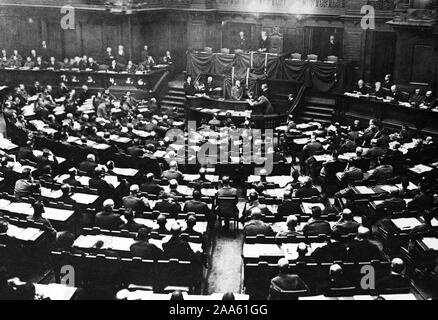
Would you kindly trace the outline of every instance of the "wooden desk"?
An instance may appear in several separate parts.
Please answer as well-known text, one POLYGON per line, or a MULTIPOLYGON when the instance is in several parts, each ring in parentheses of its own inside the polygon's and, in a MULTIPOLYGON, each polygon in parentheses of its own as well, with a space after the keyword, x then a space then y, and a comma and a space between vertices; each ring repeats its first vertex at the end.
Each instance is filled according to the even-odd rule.
MULTIPOLYGON (((7 200, 2 199, 2 201, 0 209, 14 214, 26 216, 33 216, 33 209, 31 203, 17 202, 9 202, 9 204, 6 204, 7 200)), ((50 207, 45 206, 44 208, 45 212, 42 215, 42 217, 51 221, 60 223, 60 222, 64 223, 68 221, 74 215, 74 210, 69 210, 61 209, 50 207)))
MULTIPOLYGON (((104 235, 81 235, 74 242, 73 246, 82 249, 90 249, 94 247, 97 241, 102 240, 104 243, 102 250, 108 249, 123 252, 123 253, 130 252, 130 246, 137 241, 133 238, 129 238, 112 236, 104 235)), ((155 245, 162 250, 162 244, 167 241, 170 236, 161 240, 153 239, 149 239, 149 242, 155 245)), ((201 243, 195 243, 189 242, 190 246, 194 252, 203 252, 202 245, 201 243)))
POLYGON ((400 129, 401 124, 406 124, 414 128, 418 126, 427 133, 434 135, 438 135, 438 112, 423 109, 419 109, 402 105, 380 101, 375 99, 360 98, 352 96, 348 96, 343 94, 338 94, 335 115, 348 120, 352 123, 353 121, 358 119, 367 122, 371 119, 375 119, 381 122, 385 125, 394 129, 400 129))
MULTIPOLYGON (((141 290, 131 291, 126 289, 118 293, 117 295, 119 299, 128 300, 146 300, 161 301, 170 300, 172 294, 163 294, 155 293, 151 291, 147 291, 141 290)), ((222 301, 223 294, 219 293, 215 293, 210 295, 190 295, 184 292, 183 291, 184 300, 195 301, 207 301, 205 300, 222 301)), ((239 301, 249 300, 249 295, 241 294, 234 294, 235 300, 239 301)))
MULTIPOLYGON (((135 222, 143 225, 153 230, 153 229, 158 228, 158 223, 157 225, 156 220, 145 219, 141 218, 134 218, 135 222)), ((166 225, 166 229, 171 230, 173 223, 178 222, 179 222, 182 228, 182 230, 186 230, 187 225, 186 221, 181 219, 175 220, 177 219, 167 219, 166 225)), ((203 221, 197 221, 194 230, 201 233, 206 233, 207 229, 207 222, 203 221)), ((122 219, 124 219, 123 216, 122 219)))
POLYGON ((26 242, 34 242, 38 241, 45 232, 42 230, 35 228, 27 227, 27 228, 16 226, 12 224, 9 223, 7 233, 6 233, 9 237, 17 239, 26 242))

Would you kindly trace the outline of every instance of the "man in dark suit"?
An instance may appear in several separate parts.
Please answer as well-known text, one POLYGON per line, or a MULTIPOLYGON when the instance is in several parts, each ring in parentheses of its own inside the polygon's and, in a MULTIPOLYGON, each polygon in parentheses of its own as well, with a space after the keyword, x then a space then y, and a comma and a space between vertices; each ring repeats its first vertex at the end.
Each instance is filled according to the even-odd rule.
POLYGON ((19 149, 16 157, 17 161, 21 162, 24 160, 28 160, 34 162, 36 162, 36 158, 34 154, 33 153, 33 145, 31 140, 28 140, 25 147, 20 147, 19 149))
POLYGON ((156 210, 162 213, 167 213, 171 215, 171 217, 176 217, 181 211, 181 207, 178 202, 174 201, 174 199, 170 197, 168 193, 164 192, 163 192, 160 197, 161 200, 156 203, 154 207, 154 210, 156 210))
POLYGON ((376 82, 375 85, 375 87, 371 94, 373 96, 377 98, 385 98, 387 93, 385 91, 382 87, 382 83, 380 82, 376 82))
POLYGON ((292 192, 290 191, 285 191, 283 198, 285 198, 284 199, 277 209, 277 215, 282 217, 291 215, 292 214, 302 214, 302 211, 300 203, 292 201, 292 192))
POLYGON ((51 168, 57 165, 57 159, 51 151, 47 149, 44 149, 41 155, 38 155, 36 158, 37 165, 37 169, 41 170, 43 168, 47 166, 51 167, 51 168))
POLYGON ((124 214, 124 218, 126 219, 126 223, 121 224, 119 228, 121 230, 126 230, 130 232, 137 232, 142 228, 144 228, 144 225, 137 223, 134 219, 135 217, 132 210, 131 209, 127 209, 124 214))
POLYGON ((354 218, 353 214, 350 209, 345 209, 343 210, 341 219, 335 224, 333 228, 333 232, 336 231, 340 233, 338 234, 345 235, 352 234, 356 234, 360 224, 354 220, 354 218))
POLYGON ((103 210, 100 212, 96 214, 95 221, 95 226, 106 230, 119 230, 120 226, 124 223, 122 219, 121 220, 120 215, 116 214, 113 212, 114 206, 114 201, 110 199, 103 201, 103 210))
POLYGON ((134 213, 136 217, 141 217, 145 211, 147 211, 151 209, 148 202, 147 203, 147 199, 138 197, 139 187, 138 185, 132 185, 130 188, 130 193, 129 195, 122 198, 122 202, 125 209, 129 209, 130 210, 134 213))
POLYGON ((348 185, 356 181, 358 181, 363 180, 364 176, 363 171, 359 168, 355 167, 354 165, 350 165, 348 169, 344 172, 341 175, 341 181, 344 185, 348 185))
POLYGON ((383 156, 380 161, 380 165, 374 169, 372 173, 364 180, 376 180, 377 183, 383 184, 389 179, 393 177, 394 171, 393 167, 388 163, 388 159, 387 156, 383 156))
POLYGON ((188 213, 194 213, 198 215, 204 215, 207 217, 210 215, 211 211, 207 204, 208 203, 203 202, 202 199, 201 192, 198 190, 194 190, 193 193, 193 199, 191 200, 187 200, 184 205, 183 210, 183 212, 188 213))
POLYGON ((192 77, 189 75, 188 75, 185 83, 184 84, 184 91, 186 96, 194 96, 196 92, 196 90, 194 86, 192 81, 192 77))
POLYGON ((420 184, 420 193, 414 197, 414 198, 410 203, 409 201, 408 208, 410 210, 417 210, 419 211, 428 210, 432 209, 434 201, 434 197, 433 194, 426 184, 422 183, 424 184, 420 184))
POLYGON ((153 173, 148 173, 146 176, 146 182, 142 184, 141 183, 140 190, 143 192, 145 192, 149 194, 158 195, 162 190, 163 192, 163 188, 157 184, 154 180, 155 177, 153 173))
POLYGON ((304 180, 303 185, 303 186, 296 191, 295 196, 295 197, 303 199, 302 198, 320 197, 320 192, 314 187, 313 186, 312 179, 309 177, 308 177, 304 180))
POLYGON ((322 285, 319 286, 319 290, 326 295, 330 295, 331 291, 333 290, 347 288, 354 288, 354 286, 351 282, 347 280, 344 274, 342 267, 338 264, 332 264, 334 265, 330 266, 329 273, 329 279, 327 282, 323 282, 322 285))
POLYGON ((167 243, 163 243, 164 256, 169 259, 173 258, 178 259, 181 261, 193 261, 195 258, 195 254, 187 241, 183 240, 181 237, 182 230, 181 225, 176 221, 172 226, 170 231, 172 235, 170 239, 167 243))
POLYGON ((73 205, 74 208, 77 204, 75 200, 71 198, 71 187, 67 184, 65 184, 61 186, 62 196, 56 200, 59 202, 61 202, 65 204, 72 205, 73 205))
POLYGON ((357 147, 356 150, 356 155, 355 157, 350 159, 350 162, 349 160, 350 167, 354 167, 358 168, 362 170, 362 172, 365 172, 369 170, 370 162, 370 160, 363 157, 363 150, 361 147, 357 147))
POLYGON ((339 57, 340 55, 339 49, 339 45, 334 35, 330 35, 329 43, 328 48, 328 56, 334 56, 339 57))
POLYGON ((321 234, 330 235, 331 231, 331 229, 330 224, 326 221, 322 220, 321 217, 322 211, 320 207, 316 206, 317 207, 312 208, 312 217, 308 222, 303 228, 303 234, 306 236, 316 236, 321 234))
POLYGON ((274 114, 275 110, 267 96, 261 95, 259 98, 254 101, 248 99, 247 101, 250 106, 253 107, 253 112, 254 114, 263 115, 267 115, 274 114))
POLYGON ((140 228, 137 235, 136 242, 130 246, 130 250, 133 257, 139 257, 145 260, 151 260, 155 261, 160 259, 163 253, 158 247, 153 244, 149 243, 149 230, 146 228, 140 228))
POLYGON ((71 168, 70 170, 69 168, 69 177, 63 180, 62 183, 75 187, 77 186, 81 186, 81 182, 76 179, 77 174, 77 170, 75 168, 71 168))
POLYGON ((394 103, 398 103, 403 101, 403 95, 396 85, 392 85, 390 89, 390 91, 388 95, 392 101, 394 103))
POLYGON ((83 171, 87 173, 87 175, 91 176, 94 172, 97 166, 95 154, 88 154, 85 161, 84 161, 79 164, 79 170, 83 171))
POLYGON ((390 215, 395 212, 400 212, 404 210, 406 210, 407 206, 406 201, 400 197, 400 193, 398 189, 395 189, 390 192, 390 198, 385 200, 380 204, 376 206, 376 211, 380 211, 385 212, 389 215, 390 215))
POLYGON ((381 260, 383 257, 382 253, 380 249, 377 245, 373 243, 369 240, 370 234, 370 229, 363 227, 359 227, 358 230, 357 236, 355 241, 349 245, 348 250, 347 260, 354 262, 367 262, 373 260, 381 260))
POLYGON ((253 208, 251 212, 251 219, 245 224, 244 228, 244 232, 246 236, 251 236, 264 235, 269 236, 274 234, 273 230, 272 230, 271 226, 262 221, 262 217, 263 217, 261 210, 258 208, 253 208))
POLYGON ((278 298, 280 293, 283 291, 310 290, 306 284, 298 275, 293 274, 289 274, 289 263, 287 259, 283 258, 278 261, 279 273, 276 277, 272 279, 269 291, 269 295, 268 300, 274 300, 278 298))
POLYGON ((261 37, 259 47, 259 52, 268 53, 271 47, 271 42, 269 37, 268 36, 266 31, 262 31, 261 33, 261 37))
POLYGON ((249 42, 246 37, 244 32, 242 31, 240 31, 239 36, 237 47, 237 49, 239 49, 245 51, 249 50, 250 46, 249 47, 249 42))
POLYGON ((144 149, 139 146, 140 141, 138 140, 140 139, 134 139, 133 141, 133 145, 128 147, 126 151, 127 154, 132 156, 135 157, 142 157, 144 154, 144 149))
POLYGON ((327 245, 326 245, 315 250, 311 255, 314 260, 319 263, 325 262, 344 261, 347 256, 347 248, 344 243, 341 242, 341 235, 338 230, 334 230, 332 233, 327 245))
POLYGON ((352 91, 359 94, 363 95, 367 95, 369 93, 368 89, 365 84, 363 80, 359 80, 357 84, 354 86, 352 91))
POLYGON ((105 172, 104 170, 100 168, 96 168, 94 171, 94 178, 90 179, 89 182, 89 187, 93 189, 97 189, 98 194, 102 199, 106 199, 111 198, 114 196, 115 187, 107 182, 104 178, 105 176, 105 172))
MULTIPOLYGON (((221 214, 224 219, 224 229, 229 231, 229 218, 238 213, 237 203, 238 203, 237 193, 237 189, 231 187, 230 182, 230 176, 223 176, 222 181, 222 187, 217 191, 216 196, 217 199, 222 197, 229 198, 235 198, 234 203, 225 203, 231 205, 225 208, 223 207, 220 208, 221 214)), ((217 208, 218 213, 219 208, 217 208)))
POLYGON ((405 289, 409 293, 411 283, 403 274, 405 267, 403 260, 399 258, 394 258, 391 263, 391 274, 388 276, 376 282, 376 289, 383 291, 386 289, 398 289, 402 290, 405 289))
POLYGON ((3 180, 0 184, 2 185, 2 191, 5 191, 9 193, 12 193, 14 186, 18 176, 13 170, 13 167, 9 166, 8 163, 8 159, 7 157, 3 157, 1 161, 1 164, 0 171, 3 175, 3 180))

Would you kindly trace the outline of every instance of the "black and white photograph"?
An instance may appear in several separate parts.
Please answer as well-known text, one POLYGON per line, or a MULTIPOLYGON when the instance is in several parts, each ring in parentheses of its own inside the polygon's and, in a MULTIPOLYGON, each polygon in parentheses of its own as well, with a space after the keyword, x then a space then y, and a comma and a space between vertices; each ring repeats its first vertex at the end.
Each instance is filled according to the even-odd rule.
POLYGON ((293 301, 297 305, 317 301, 417 301, 438 299, 438 0, 0 0, 0 300, 84 300, 143 301, 162 313, 163 318, 270 317, 293 301))

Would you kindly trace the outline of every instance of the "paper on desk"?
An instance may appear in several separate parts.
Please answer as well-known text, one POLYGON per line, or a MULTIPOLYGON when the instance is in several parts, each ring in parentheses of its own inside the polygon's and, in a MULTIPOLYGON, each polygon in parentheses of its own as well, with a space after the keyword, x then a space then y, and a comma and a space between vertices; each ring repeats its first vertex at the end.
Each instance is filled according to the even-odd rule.
POLYGON ((438 251, 438 238, 437 238, 426 237, 422 239, 423 243, 431 250, 436 251, 438 251))
POLYGON ((410 168, 410 170, 418 174, 420 174, 428 172, 433 170, 434 169, 430 167, 422 164, 419 164, 412 168, 410 168))
POLYGON ((138 172, 138 170, 133 168, 114 168, 114 170, 113 170, 116 175, 118 175, 130 177, 135 176, 138 172))
POLYGON ((416 218, 401 218, 397 219, 390 219, 399 230, 411 230, 418 226, 422 225, 422 223, 416 218))
POLYGON ((364 195, 371 194, 375 194, 374 190, 368 187, 364 186, 356 186, 355 188, 357 189, 359 193, 364 195))

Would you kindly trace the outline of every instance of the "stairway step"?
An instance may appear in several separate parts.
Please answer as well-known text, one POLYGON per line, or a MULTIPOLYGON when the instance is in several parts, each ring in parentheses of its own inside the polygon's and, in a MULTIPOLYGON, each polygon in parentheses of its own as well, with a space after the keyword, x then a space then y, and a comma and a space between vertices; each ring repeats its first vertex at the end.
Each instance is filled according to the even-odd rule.
POLYGON ((185 97, 184 96, 180 96, 170 95, 168 94, 164 96, 164 99, 171 100, 180 101, 184 102, 185 101, 185 97))
POLYGON ((334 110, 334 109, 330 107, 314 106, 304 106, 303 110, 306 111, 314 112, 318 112, 328 114, 333 114, 334 110))
POLYGON ((180 106, 184 106, 184 101, 178 101, 170 100, 165 97, 165 98, 161 100, 162 105, 163 103, 168 104, 180 106))
POLYGON ((336 100, 331 98, 313 97, 306 97, 305 100, 307 102, 310 104, 314 104, 331 106, 335 106, 336 102, 336 100))
POLYGON ((302 116, 312 117, 323 118, 331 119, 333 115, 332 114, 328 114, 319 112, 306 111, 306 110, 301 113, 302 116))
POLYGON ((318 118, 314 117, 300 116, 299 118, 298 116, 298 121, 303 122, 314 122, 327 123, 331 123, 331 121, 326 119, 318 118))

